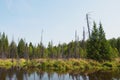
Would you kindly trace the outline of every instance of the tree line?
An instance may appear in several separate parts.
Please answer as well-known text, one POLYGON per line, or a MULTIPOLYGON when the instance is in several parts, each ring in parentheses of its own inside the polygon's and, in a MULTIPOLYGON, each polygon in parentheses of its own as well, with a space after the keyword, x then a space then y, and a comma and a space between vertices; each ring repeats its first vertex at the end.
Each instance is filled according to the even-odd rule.
POLYGON ((0 34, 0 58, 22 58, 29 59, 46 58, 54 58, 56 59, 61 58, 65 59, 72 58, 88 58, 97 60, 101 61, 106 60, 111 60, 117 57, 120 57, 120 37, 116 39, 114 38, 107 40, 103 28, 102 24, 100 23, 98 27, 97 26, 95 22, 93 24, 93 28, 91 32, 90 37, 86 40, 78 40, 78 37, 75 32, 75 38, 74 42, 73 40, 67 44, 66 43, 55 45, 57 46, 53 46, 53 42, 51 41, 49 42, 47 47, 44 46, 42 42, 38 43, 37 46, 33 45, 31 41, 30 43, 25 42, 25 40, 21 38, 18 43, 18 45, 16 44, 14 40, 13 40, 9 43, 7 35, 4 33, 0 34))

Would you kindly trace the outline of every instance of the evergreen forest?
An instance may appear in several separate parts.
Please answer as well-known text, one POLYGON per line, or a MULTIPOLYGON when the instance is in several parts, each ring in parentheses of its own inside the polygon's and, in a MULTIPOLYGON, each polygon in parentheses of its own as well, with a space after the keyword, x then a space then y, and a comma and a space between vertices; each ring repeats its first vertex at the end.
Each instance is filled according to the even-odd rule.
POLYGON ((93 24, 91 32, 89 38, 86 40, 84 39, 85 33, 84 29, 83 32, 83 38, 82 40, 78 40, 78 36, 76 32, 75 35, 75 40, 73 40, 67 44, 66 43, 60 44, 53 46, 53 42, 51 41, 49 42, 47 47, 46 48, 42 42, 38 43, 40 44, 35 45, 34 46, 32 42, 28 43, 22 38, 19 41, 17 45, 13 39, 11 42, 9 42, 8 37, 4 32, 0 34, 0 58, 7 59, 5 58, 19 59, 17 58, 32 59, 46 58, 55 59, 65 59, 74 58, 91 59, 99 61, 112 60, 113 60, 120 57, 120 37, 116 38, 108 39, 106 39, 106 36, 103 28, 102 23, 99 23, 99 25, 96 25, 96 24, 94 21, 93 24))

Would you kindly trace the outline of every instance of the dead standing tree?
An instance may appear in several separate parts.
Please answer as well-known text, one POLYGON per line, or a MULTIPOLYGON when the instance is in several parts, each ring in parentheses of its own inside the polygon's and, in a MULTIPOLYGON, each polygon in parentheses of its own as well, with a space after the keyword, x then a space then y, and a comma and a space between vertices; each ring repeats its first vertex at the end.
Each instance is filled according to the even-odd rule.
POLYGON ((90 29, 89 18, 89 14, 87 12, 86 16, 87 24, 89 37, 90 39, 90 29))
POLYGON ((41 43, 40 41, 41 49, 41 56, 43 59, 44 55, 44 51, 43 40, 43 29, 41 32, 41 43))
POLYGON ((75 52, 74 58, 80 57, 78 56, 79 50, 79 36, 77 35, 77 31, 75 31, 75 45, 74 54, 75 52))

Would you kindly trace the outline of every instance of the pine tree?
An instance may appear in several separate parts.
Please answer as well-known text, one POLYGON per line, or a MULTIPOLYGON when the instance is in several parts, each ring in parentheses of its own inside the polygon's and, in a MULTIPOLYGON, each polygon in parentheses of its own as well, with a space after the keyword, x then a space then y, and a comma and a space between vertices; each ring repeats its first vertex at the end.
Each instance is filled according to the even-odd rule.
POLYGON ((18 44, 18 55, 20 58, 24 58, 25 50, 25 41, 22 39, 21 39, 18 44))
POLYGON ((105 37, 105 35, 101 22, 99 25, 99 41, 100 47, 99 52, 101 56, 101 58, 99 59, 103 60, 101 59, 106 60, 111 59, 111 54, 110 56, 111 52, 111 47, 109 43, 107 41, 105 37))
POLYGON ((49 58, 53 58, 54 57, 53 50, 53 45, 52 41, 48 43, 48 56, 49 58))
POLYGON ((8 49, 9 47, 8 46, 9 44, 7 36, 6 36, 4 32, 1 37, 1 48, 2 58, 3 58, 7 57, 8 53, 8 49))
POLYGON ((10 47, 10 52, 9 57, 13 59, 13 58, 17 58, 17 46, 15 42, 13 41, 12 41, 9 47, 10 47))
POLYGON ((100 45, 99 42, 99 32, 97 28, 95 21, 93 24, 93 29, 89 39, 88 38, 87 47, 87 53, 88 53, 87 57, 92 59, 99 60, 101 56, 100 57, 99 50, 100 45))
POLYGON ((33 50, 34 52, 33 48, 34 49, 32 42, 30 42, 29 45, 29 49, 28 50, 29 54, 29 58, 32 59, 34 57, 33 50))
POLYGON ((99 29, 97 29, 95 21, 94 23, 92 33, 89 40, 88 39, 87 46, 87 53, 88 53, 87 57, 93 59, 101 61, 106 60, 110 60, 114 59, 117 55, 117 53, 116 49, 113 49, 110 45, 106 39, 104 30, 103 29, 101 22, 99 25, 99 29))
POLYGON ((112 48, 117 48, 117 39, 113 38, 109 40, 108 40, 110 45, 111 45, 112 48))
POLYGON ((117 47, 119 54, 120 57, 120 36, 117 40, 117 47))

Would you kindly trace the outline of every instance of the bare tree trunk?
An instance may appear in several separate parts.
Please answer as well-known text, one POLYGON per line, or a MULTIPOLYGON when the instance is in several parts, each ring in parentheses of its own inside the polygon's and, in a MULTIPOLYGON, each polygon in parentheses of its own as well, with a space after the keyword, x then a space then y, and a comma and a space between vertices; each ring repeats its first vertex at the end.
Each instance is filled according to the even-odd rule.
POLYGON ((89 14, 86 14, 87 25, 88 29, 89 37, 90 39, 90 31, 89 20, 89 14))

